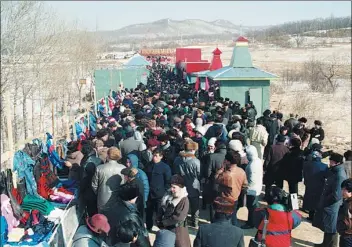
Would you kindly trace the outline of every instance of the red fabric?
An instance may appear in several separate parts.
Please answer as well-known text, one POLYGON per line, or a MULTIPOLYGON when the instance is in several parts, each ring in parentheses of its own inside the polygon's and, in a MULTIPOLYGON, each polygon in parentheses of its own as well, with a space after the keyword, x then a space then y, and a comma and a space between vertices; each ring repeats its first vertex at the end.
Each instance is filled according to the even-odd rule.
POLYGON ((195 90, 198 92, 200 85, 200 81, 199 77, 197 77, 195 85, 195 90))
MULTIPOLYGON (((292 217, 291 212, 288 212, 273 210, 269 208, 267 209, 269 217, 269 222, 267 226, 267 232, 274 233, 285 232, 285 231, 289 233, 285 234, 281 234, 273 235, 266 234, 266 247, 291 247, 291 231, 293 228, 293 221, 292 217)), ((263 220, 259 226, 258 239, 261 239, 262 237, 261 231, 263 230, 264 222, 263 220)))
POLYGON ((53 195, 53 190, 49 188, 48 184, 47 183, 46 177, 42 175, 38 181, 37 186, 37 191, 39 195, 46 199, 49 199, 49 197, 52 193, 53 195))
POLYGON ((195 134, 191 125, 192 124, 186 124, 186 128, 187 132, 190 136, 190 137, 194 137, 195 135, 195 134))
POLYGON ((19 204, 21 205, 23 201, 23 197, 22 199, 17 189, 15 188, 13 188, 11 192, 12 194, 15 198, 18 203, 19 204))
POLYGON ((208 77, 206 77, 205 86, 205 91, 208 91, 210 87, 208 79, 208 77))
POLYGON ((25 225, 30 216, 30 213, 26 211, 24 211, 23 216, 20 220, 20 222, 24 225, 25 225))
POLYGON ((79 141, 78 140, 77 151, 81 151, 82 147, 82 145, 81 141, 79 141))

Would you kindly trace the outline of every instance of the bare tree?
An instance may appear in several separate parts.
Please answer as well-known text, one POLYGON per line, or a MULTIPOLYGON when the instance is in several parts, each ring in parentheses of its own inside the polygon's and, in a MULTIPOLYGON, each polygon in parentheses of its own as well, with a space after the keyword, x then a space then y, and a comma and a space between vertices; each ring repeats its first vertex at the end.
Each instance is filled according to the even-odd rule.
POLYGON ((317 60, 313 56, 309 61, 305 62, 302 69, 303 73, 303 80, 307 82, 309 86, 312 91, 321 91, 319 92, 325 91, 326 87, 325 81, 321 73, 321 61, 317 60))
POLYGON ((71 38, 69 55, 70 63, 72 64, 71 69, 72 78, 73 82, 76 86, 78 91, 79 103, 79 109, 83 108, 82 107, 82 92, 83 86, 79 80, 86 78, 92 74, 96 66, 97 52, 97 48, 96 43, 93 37, 88 32, 84 31, 78 31, 78 26, 77 21, 71 38))
POLYGON ((339 85, 337 78, 339 76, 340 68, 340 64, 338 64, 336 56, 334 56, 329 59, 325 59, 325 62, 321 64, 320 68, 320 72, 321 74, 325 79, 329 87, 333 93, 336 91, 339 85))
POLYGON ((299 35, 301 34, 298 34, 294 35, 294 40, 297 48, 303 47, 302 46, 304 43, 306 39, 304 38, 306 37, 299 35))

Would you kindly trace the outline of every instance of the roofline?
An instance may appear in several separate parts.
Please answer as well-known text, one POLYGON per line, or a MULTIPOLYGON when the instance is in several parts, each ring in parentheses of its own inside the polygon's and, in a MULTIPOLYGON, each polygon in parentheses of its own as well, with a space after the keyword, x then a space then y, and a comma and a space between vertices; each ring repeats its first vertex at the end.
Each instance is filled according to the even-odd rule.
POLYGON ((214 78, 210 77, 212 80, 217 81, 234 81, 249 80, 269 80, 269 81, 277 79, 278 78, 271 77, 273 78, 266 78, 268 77, 262 78, 257 77, 249 78, 214 78))

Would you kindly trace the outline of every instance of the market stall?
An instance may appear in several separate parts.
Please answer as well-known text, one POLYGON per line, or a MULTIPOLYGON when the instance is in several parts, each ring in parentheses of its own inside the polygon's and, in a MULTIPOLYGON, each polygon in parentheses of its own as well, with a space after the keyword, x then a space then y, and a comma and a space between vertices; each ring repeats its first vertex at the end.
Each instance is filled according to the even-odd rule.
MULTIPOLYGON (((54 141, 50 133, 46 133, 46 140, 34 139, 31 143, 27 143, 23 149, 15 152, 13 159, 13 167, 5 170, 1 172, 0 177, 1 211, 1 246, 69 246, 73 236, 83 216, 84 212, 79 196, 79 180, 69 179, 65 162, 67 160, 68 144, 66 139, 61 139, 54 141)), ((91 126, 95 129, 96 119, 90 112, 74 123, 72 127, 72 139, 79 142, 90 135, 91 126)))

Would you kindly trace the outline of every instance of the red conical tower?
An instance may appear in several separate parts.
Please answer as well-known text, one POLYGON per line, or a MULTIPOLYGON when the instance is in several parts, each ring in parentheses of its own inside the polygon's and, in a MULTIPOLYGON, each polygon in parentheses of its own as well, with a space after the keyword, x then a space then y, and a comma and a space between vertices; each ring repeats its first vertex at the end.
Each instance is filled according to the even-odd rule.
POLYGON ((213 58, 210 65, 209 70, 211 71, 219 69, 223 67, 222 62, 220 56, 222 53, 217 47, 213 52, 213 58))

